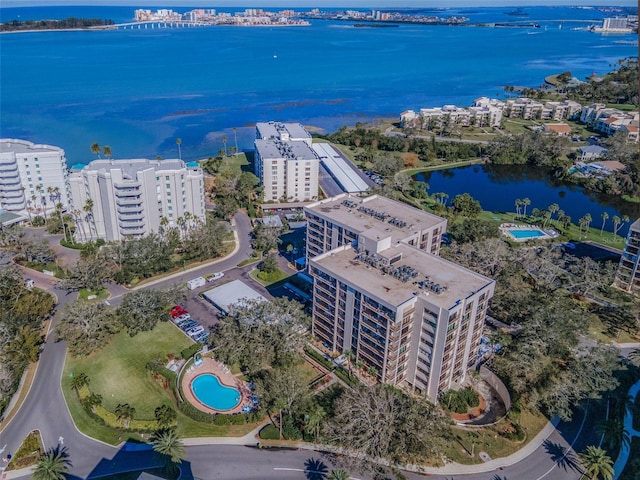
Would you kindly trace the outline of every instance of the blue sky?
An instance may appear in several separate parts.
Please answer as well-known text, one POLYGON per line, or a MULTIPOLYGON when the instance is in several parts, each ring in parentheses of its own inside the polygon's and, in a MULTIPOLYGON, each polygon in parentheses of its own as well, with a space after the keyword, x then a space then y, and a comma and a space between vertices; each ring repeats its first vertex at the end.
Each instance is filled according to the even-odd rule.
POLYGON ((139 7, 169 6, 176 9, 180 8, 202 6, 214 8, 219 7, 286 7, 290 8, 335 7, 368 8, 376 7, 389 9, 407 7, 422 7, 471 6, 475 7, 492 6, 563 5, 637 6, 636 0, 516 0, 434 0, 430 1, 418 0, 405 0, 401 1, 393 0, 25 0, 2 0, 2 7, 36 6, 75 5, 113 5, 139 7))

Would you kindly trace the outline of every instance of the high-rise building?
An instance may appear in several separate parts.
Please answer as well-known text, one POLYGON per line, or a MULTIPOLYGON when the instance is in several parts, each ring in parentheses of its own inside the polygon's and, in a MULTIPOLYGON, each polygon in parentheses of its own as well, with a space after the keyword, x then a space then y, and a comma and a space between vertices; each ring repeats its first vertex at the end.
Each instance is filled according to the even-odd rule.
POLYGON ((307 249, 309 272, 313 279, 312 331, 333 352, 353 351, 357 360, 375 369, 380 381, 421 393, 435 403, 440 393, 465 380, 467 370, 476 362, 488 304, 494 293, 495 281, 438 257, 442 235, 446 229, 446 220, 405 204, 376 195, 365 198, 354 197, 345 194, 306 206, 304 210, 307 220, 307 249))
POLYGON ((318 182, 319 160, 311 145, 311 137, 301 124, 293 123, 285 123, 270 122, 256 124, 255 159, 255 173, 260 179, 263 186, 264 201, 310 201, 318 198, 318 182))
POLYGON ((623 253, 620 260, 614 283, 617 287, 633 294, 640 294, 640 218, 631 225, 627 236, 623 253))
POLYGON ((418 209, 401 202, 377 195, 362 198, 345 193, 331 198, 313 203, 304 207, 307 222, 306 243, 308 259, 343 245, 356 243, 360 235, 375 239, 381 245, 391 246, 403 242, 438 256, 443 233, 446 231, 447 220, 443 218, 418 209))
POLYGON ((72 201, 76 218, 80 218, 80 228, 76 232, 79 241, 101 238, 108 241, 119 240, 129 237, 138 238, 153 232, 159 232, 161 228, 182 227, 185 222, 205 222, 205 214, 203 174, 199 166, 185 163, 180 160, 162 160, 135 159, 131 160, 95 160, 80 170, 72 173, 69 177, 72 201))
POLYGON ((0 139, 0 208, 10 211, 19 212, 29 210, 33 213, 39 214, 45 210, 53 210, 59 202, 65 210, 69 207, 69 189, 67 181, 67 168, 64 150, 58 147, 47 145, 39 145, 28 141, 16 139, 0 139))

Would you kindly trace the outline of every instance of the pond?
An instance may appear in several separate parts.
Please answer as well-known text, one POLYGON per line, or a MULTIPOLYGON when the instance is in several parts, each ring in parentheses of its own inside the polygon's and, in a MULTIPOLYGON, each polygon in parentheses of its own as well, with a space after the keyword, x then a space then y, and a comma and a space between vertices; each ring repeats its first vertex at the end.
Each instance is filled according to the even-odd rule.
POLYGON ((463 167, 419 173, 413 177, 417 180, 429 183, 429 194, 443 192, 449 195, 449 203, 457 194, 468 193, 481 203, 482 209, 492 211, 515 212, 515 200, 529 198, 531 203, 527 208, 527 213, 531 213, 534 208, 545 209, 555 202, 571 219, 573 224, 577 224, 580 218, 589 213, 592 219, 591 227, 599 228, 602 224, 602 212, 608 213, 609 217, 605 224, 605 230, 613 231, 613 216, 629 215, 630 221, 619 230, 619 235, 626 235, 629 224, 640 216, 640 204, 626 202, 618 197, 587 192, 582 187, 553 179, 547 170, 524 165, 473 165, 463 167))

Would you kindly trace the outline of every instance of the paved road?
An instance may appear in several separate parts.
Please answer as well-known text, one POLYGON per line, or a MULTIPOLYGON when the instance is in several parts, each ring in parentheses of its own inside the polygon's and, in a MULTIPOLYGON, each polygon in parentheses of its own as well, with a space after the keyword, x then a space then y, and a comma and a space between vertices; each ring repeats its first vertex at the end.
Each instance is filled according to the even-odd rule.
MULTIPOLYGON (((60 381, 64 365, 66 346, 62 343, 54 343, 51 334, 47 340, 33 385, 20 411, 0 433, 0 447, 4 455, 14 453, 26 435, 33 429, 40 429, 46 449, 55 446, 61 440, 68 448, 73 463, 72 474, 78 478, 92 477, 139 467, 158 465, 160 460, 150 451, 129 451, 104 444, 84 436, 76 430, 61 392, 60 381)), ((317 452, 306 450, 259 450, 248 446, 214 445, 188 447, 185 467, 198 478, 207 479, 245 480, 252 479, 299 479, 312 478, 309 471, 322 472, 329 468, 331 461, 317 452)), ((587 433, 591 429, 582 427, 592 422, 577 414, 574 422, 562 425, 552 433, 546 442, 525 458, 510 466, 491 472, 461 475, 445 472, 429 477, 436 479, 493 480, 519 479, 534 480, 576 480, 581 477, 573 462, 575 458, 569 447, 577 433, 583 434, 574 446, 579 450, 582 445, 592 443, 587 433)), ((246 216, 236 215, 236 224, 240 245, 238 252, 215 265, 217 271, 229 268, 250 255, 249 237, 250 225, 246 216)), ((212 270, 209 266, 158 282, 156 286, 173 281, 184 281, 212 270)), ((61 308, 74 297, 52 288, 59 298, 61 308)), ((369 479, 369 475, 362 474, 353 478, 369 479)), ((416 479, 425 477, 411 474, 407 478, 416 479)), ((14 478, 29 478, 29 474, 14 478)), ((56 321, 63 309, 59 308, 56 321)))

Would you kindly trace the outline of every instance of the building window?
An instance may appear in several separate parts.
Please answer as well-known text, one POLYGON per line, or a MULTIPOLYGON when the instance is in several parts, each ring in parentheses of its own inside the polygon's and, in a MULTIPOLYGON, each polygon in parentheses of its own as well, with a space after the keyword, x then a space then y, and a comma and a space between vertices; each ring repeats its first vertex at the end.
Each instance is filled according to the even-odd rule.
POLYGON ((166 185, 167 190, 168 189, 170 188, 170 184, 168 182, 166 185))
POLYGON ((169 181, 170 177, 169 176, 165 176, 165 181, 169 181))

